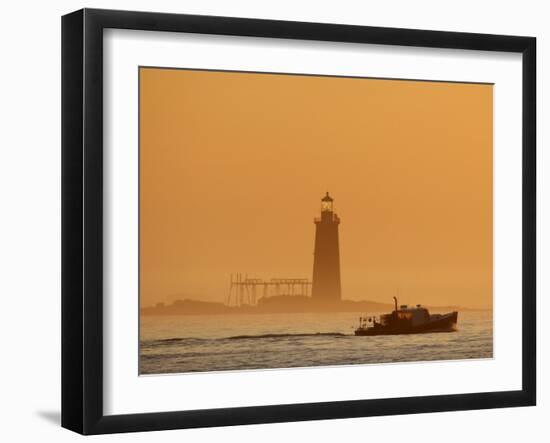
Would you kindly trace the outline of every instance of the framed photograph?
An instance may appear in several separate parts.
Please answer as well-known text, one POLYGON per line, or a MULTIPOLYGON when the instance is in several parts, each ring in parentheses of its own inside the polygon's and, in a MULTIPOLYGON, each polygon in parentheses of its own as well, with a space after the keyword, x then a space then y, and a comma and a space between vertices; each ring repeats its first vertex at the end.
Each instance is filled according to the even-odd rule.
POLYGON ((536 403, 536 278, 535 37, 524 37, 219 17, 84 9, 62 17, 62 426, 83 434, 92 434, 522 406, 536 403))

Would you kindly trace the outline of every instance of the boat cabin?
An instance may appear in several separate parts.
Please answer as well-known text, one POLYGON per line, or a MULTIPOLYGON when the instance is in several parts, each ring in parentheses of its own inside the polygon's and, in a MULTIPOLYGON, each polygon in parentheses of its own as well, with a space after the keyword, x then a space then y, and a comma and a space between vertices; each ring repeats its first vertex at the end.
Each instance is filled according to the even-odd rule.
POLYGON ((427 323, 430 319, 430 315, 428 309, 419 304, 414 307, 410 307, 406 305, 402 305, 398 307, 396 302, 394 311, 389 314, 381 315, 379 322, 374 322, 382 326, 390 326, 398 323, 402 324, 404 323, 411 326, 415 326, 427 323))
POLYGON ((412 326, 413 326, 425 323, 429 321, 430 317, 429 311, 425 308, 419 305, 415 306, 417 307, 410 308, 406 305, 402 305, 399 310, 396 311, 396 318, 399 320, 406 320, 410 322, 412 326))

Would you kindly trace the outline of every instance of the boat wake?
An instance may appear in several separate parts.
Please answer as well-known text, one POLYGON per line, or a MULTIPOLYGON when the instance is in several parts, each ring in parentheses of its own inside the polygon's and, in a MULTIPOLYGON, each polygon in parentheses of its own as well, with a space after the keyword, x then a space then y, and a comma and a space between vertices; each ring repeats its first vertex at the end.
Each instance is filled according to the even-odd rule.
POLYGON ((241 335, 228 337, 226 338, 231 340, 250 339, 254 339, 275 338, 298 337, 323 337, 327 336, 332 337, 346 336, 350 334, 347 334, 335 332, 327 332, 323 333, 317 332, 319 333, 289 333, 271 334, 249 335, 241 335))
POLYGON ((291 338, 314 337, 344 337, 352 335, 336 332, 319 332, 315 333, 275 333, 252 335, 240 335, 217 338, 203 338, 191 337, 169 338, 151 341, 147 344, 167 345, 185 342, 219 341, 230 340, 249 340, 264 339, 291 338))

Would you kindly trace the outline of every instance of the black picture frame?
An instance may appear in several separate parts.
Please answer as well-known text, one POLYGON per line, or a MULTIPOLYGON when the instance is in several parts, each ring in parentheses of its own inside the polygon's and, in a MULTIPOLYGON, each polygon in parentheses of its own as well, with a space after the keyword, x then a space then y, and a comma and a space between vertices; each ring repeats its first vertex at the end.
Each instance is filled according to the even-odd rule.
POLYGON ((83 9, 64 16, 62 20, 62 426, 83 434, 95 434, 280 422, 526 406, 536 405, 536 82, 536 38, 526 37, 402 29, 207 16, 83 9), (103 270, 103 30, 108 28, 293 39, 506 52, 522 54, 523 77, 522 118, 523 187, 522 278, 522 390, 493 392, 299 404, 293 404, 121 415, 103 415, 103 305, 102 294, 103 270))

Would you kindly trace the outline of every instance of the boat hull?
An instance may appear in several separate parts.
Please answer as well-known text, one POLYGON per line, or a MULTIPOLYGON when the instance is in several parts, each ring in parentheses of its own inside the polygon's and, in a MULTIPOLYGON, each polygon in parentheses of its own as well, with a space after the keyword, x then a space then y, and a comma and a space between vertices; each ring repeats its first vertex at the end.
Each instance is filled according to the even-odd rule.
POLYGON ((393 335, 426 333, 449 332, 457 331, 456 325, 457 325, 458 312, 452 312, 452 313, 441 315, 425 323, 416 326, 396 327, 377 326, 368 328, 359 328, 355 330, 355 336, 361 336, 393 335))

